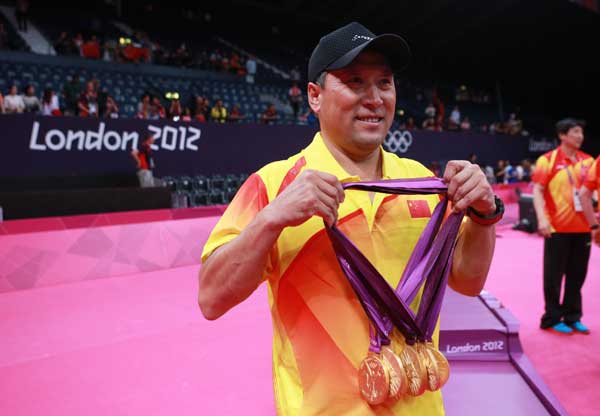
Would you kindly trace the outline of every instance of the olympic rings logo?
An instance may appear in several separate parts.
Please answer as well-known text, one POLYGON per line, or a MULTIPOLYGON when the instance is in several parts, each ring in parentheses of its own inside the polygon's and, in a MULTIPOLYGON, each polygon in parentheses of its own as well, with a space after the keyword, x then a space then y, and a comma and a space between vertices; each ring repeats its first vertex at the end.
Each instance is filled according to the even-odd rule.
POLYGON ((392 132, 388 132, 386 137, 384 141, 384 148, 388 151, 395 153, 399 152, 402 153, 406 153, 412 144, 413 140, 412 134, 408 131, 395 130, 392 132))

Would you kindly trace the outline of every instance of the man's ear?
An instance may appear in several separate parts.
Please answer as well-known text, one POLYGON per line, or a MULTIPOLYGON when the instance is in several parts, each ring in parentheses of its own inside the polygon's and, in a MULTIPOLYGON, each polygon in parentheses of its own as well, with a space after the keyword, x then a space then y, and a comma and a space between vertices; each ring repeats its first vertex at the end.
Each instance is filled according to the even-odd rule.
POLYGON ((310 107, 315 114, 319 114, 320 109, 321 105, 321 93, 322 87, 318 84, 310 82, 309 81, 307 90, 308 100, 310 107))

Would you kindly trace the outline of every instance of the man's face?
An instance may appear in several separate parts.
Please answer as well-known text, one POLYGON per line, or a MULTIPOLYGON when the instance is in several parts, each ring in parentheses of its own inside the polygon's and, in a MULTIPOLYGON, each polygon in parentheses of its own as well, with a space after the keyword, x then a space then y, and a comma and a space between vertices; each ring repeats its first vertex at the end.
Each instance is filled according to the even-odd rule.
POLYGON ((580 126, 576 126, 569 129, 566 134, 559 134, 559 137, 562 143, 570 147, 578 149, 580 148, 583 142, 584 138, 583 130, 580 126))
POLYGON ((367 51, 361 53, 350 65, 342 69, 332 71, 326 75, 324 88, 320 87, 319 105, 313 109, 318 114, 322 132, 330 140, 351 154, 370 152, 382 144, 393 121, 396 97, 393 74, 387 62, 381 53, 367 51))

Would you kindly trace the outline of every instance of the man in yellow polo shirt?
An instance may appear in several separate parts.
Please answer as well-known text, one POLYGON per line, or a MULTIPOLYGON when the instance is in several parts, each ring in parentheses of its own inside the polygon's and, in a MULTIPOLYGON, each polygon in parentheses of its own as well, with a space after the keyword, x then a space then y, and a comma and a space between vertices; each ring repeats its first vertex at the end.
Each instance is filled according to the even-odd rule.
POLYGON ((544 237, 544 289, 545 311, 541 319, 541 328, 551 330, 558 334, 567 335, 578 333, 589 334, 589 329, 581 322, 582 312, 582 302, 581 291, 587 272, 591 244, 590 227, 584 215, 580 191, 584 180, 593 161, 591 156, 579 150, 584 140, 583 128, 586 124, 582 121, 569 118, 558 121, 556 125, 557 134, 561 142, 558 148, 539 157, 532 180, 534 184, 534 203, 539 231, 544 237), (563 276, 565 280, 565 288, 562 304, 560 298, 563 276))
MULTIPOLYGON (((270 163, 248 178, 211 234, 202 253, 203 266, 199 278, 199 306, 207 319, 216 319, 246 298, 265 280, 268 284, 273 330, 273 376, 277 414, 283 415, 444 415, 441 392, 428 392, 418 397, 404 397, 395 403, 371 406, 362 399, 358 389, 357 369, 369 350, 369 321, 349 283, 340 268, 323 223, 335 224, 353 241, 391 285, 396 285, 416 243, 440 196, 404 196, 343 190, 340 182, 433 176, 431 172, 419 163, 384 151, 381 146, 393 119, 396 99, 393 72, 405 67, 409 57, 408 47, 402 38, 391 34, 376 36, 360 24, 352 23, 321 38, 309 61, 308 99, 312 110, 319 117, 321 129, 307 148, 286 160, 270 163)), ((449 283, 453 288, 467 295, 477 295, 483 287, 492 257, 495 239, 494 221, 499 217, 500 208, 484 175, 478 167, 465 161, 450 161, 444 176, 449 185, 448 194, 455 210, 469 210, 471 219, 465 222, 457 244, 449 283)), ((421 300, 418 295, 411 307, 416 308, 421 300)), ((433 338, 437 344, 437 329, 433 338)))
POLYGON ((597 191, 597 196, 600 195, 600 157, 599 155, 588 171, 585 180, 581 189, 581 197, 583 209, 584 212, 592 233, 592 240, 600 247, 600 224, 594 213, 592 202, 592 198, 594 191, 597 191))

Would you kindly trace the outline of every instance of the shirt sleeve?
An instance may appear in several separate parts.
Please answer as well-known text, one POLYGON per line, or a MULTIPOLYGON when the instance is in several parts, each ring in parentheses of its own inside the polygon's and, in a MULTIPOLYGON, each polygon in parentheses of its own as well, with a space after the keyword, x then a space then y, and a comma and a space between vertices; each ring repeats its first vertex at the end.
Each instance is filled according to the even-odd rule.
POLYGON ((232 201, 212 231, 204 247, 202 254, 202 262, 204 263, 213 252, 218 248, 236 238, 244 229, 268 203, 268 197, 265 185, 261 177, 255 173, 250 176, 241 187, 232 201))
POLYGON ((591 191, 593 191, 600 188, 600 157, 594 161, 594 162, 588 171, 586 177, 584 181, 583 185, 591 191))
POLYGON ((534 173, 532 177, 532 182, 539 184, 546 187, 549 181, 550 175, 550 163, 548 159, 545 155, 541 155, 537 160, 534 173))

